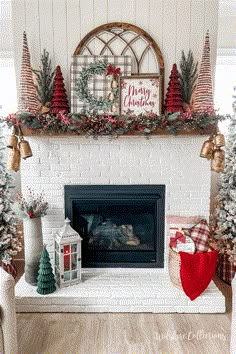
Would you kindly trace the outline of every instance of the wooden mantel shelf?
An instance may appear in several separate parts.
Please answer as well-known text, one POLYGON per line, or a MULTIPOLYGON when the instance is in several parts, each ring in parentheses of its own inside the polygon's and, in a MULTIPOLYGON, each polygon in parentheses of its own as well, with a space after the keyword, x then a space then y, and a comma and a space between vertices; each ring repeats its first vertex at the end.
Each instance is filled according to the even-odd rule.
MULTIPOLYGON (((211 134, 213 130, 207 129, 209 130, 204 130, 200 132, 196 130, 186 131, 188 130, 183 130, 179 131, 175 134, 166 129, 158 129, 146 135, 142 132, 136 131, 137 132, 127 133, 122 135, 118 135, 118 137, 149 137, 161 135, 159 136, 202 136, 206 135, 207 136, 211 134)), ((72 132, 60 132, 46 131, 39 129, 31 129, 27 128, 23 125, 21 128, 24 136, 28 136, 51 137, 58 137, 75 136, 82 137, 86 136, 87 137, 88 135, 75 132, 71 131, 72 132)), ((99 135, 95 136, 99 138, 103 137, 107 138, 112 137, 116 138, 116 135, 99 135)), ((90 136, 93 137, 93 135, 90 136)))
POLYGON ((169 136, 190 136, 213 135, 217 132, 218 121, 226 118, 222 116, 212 116, 206 113, 198 114, 193 113, 190 117, 185 118, 184 114, 176 113, 166 116, 116 116, 112 117, 106 116, 83 116, 80 114, 71 114, 60 117, 52 114, 45 115, 39 114, 36 116, 29 112, 21 112, 14 115, 9 115, 6 120, 8 125, 12 127, 12 123, 20 127, 24 136, 48 136, 52 137, 61 136, 82 136, 86 137, 90 136, 95 138, 102 137, 112 138, 119 137, 134 137, 169 136), (69 122, 70 126, 65 125, 69 122), (40 127, 46 127, 43 129, 40 127))

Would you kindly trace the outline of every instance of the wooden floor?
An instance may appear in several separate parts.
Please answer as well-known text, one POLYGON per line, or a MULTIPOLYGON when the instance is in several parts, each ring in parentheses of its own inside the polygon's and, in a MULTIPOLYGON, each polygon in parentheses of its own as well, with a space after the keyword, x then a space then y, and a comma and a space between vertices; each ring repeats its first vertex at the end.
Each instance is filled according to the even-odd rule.
MULTIPOLYGON (((19 352, 23 354, 39 353, 62 354, 76 353, 83 354, 154 354, 167 353, 225 354, 229 353, 231 310, 231 287, 215 277, 215 283, 226 296, 227 312, 223 314, 124 314, 104 314, 36 313, 30 314, 26 313, 18 314, 17 318, 19 347, 19 352)), ((22 271, 18 271, 21 277, 22 271)))

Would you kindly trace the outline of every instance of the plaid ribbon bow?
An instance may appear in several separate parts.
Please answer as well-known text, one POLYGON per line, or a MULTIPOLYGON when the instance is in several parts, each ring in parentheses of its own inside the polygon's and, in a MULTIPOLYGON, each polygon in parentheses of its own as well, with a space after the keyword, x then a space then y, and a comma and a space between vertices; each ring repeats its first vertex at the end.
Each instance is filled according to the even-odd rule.
POLYGON ((177 231, 175 235, 175 237, 171 237, 170 240, 170 246, 172 247, 176 247, 177 241, 178 240, 182 243, 186 243, 186 237, 183 232, 181 232, 177 231))
POLYGON ((114 68, 112 64, 110 64, 107 69, 107 71, 106 76, 111 75, 113 75, 114 79, 116 79, 116 76, 121 74, 120 72, 120 68, 114 68))

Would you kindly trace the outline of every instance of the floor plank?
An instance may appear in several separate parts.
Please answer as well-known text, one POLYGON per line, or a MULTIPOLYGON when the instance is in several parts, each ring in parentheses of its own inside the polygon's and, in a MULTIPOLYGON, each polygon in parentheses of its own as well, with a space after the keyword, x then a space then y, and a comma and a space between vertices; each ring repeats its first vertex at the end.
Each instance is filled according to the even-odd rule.
POLYGON ((19 351, 23 353, 78 353, 82 354, 113 353, 124 353, 137 354, 149 353, 149 354, 162 352, 173 353, 227 353, 229 352, 230 328, 230 319, 224 315, 157 314, 59 314, 33 313, 35 314, 18 314, 19 351))

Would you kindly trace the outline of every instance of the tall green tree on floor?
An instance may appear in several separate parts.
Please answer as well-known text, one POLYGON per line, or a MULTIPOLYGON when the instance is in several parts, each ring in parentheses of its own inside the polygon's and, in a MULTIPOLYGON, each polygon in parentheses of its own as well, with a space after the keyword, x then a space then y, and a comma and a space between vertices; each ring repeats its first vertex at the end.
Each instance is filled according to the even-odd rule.
POLYGON ((18 253, 21 249, 21 244, 17 234, 17 219, 14 211, 13 210, 13 203, 11 199, 11 189, 14 188, 12 184, 13 183, 13 179, 10 174, 6 171, 6 167, 4 162, 5 150, 5 140, 1 133, 1 127, 0 130, 0 261, 6 264, 10 264, 12 257, 18 253))
POLYGON ((50 260, 50 257, 45 245, 41 255, 40 261, 40 265, 38 274, 37 291, 40 294, 44 295, 52 293, 56 290, 55 281, 55 280, 50 260))

